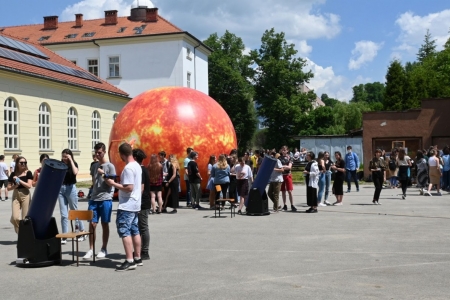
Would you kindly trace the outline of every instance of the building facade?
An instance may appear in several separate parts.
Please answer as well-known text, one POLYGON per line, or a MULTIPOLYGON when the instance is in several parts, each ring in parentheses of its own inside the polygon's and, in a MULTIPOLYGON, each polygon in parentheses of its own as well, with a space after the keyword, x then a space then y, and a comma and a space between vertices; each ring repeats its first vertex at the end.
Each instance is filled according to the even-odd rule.
POLYGON ((148 8, 144 6, 132 8, 129 17, 118 17, 116 10, 106 11, 103 19, 83 20, 83 14, 76 14, 73 21, 65 22, 59 22, 57 16, 44 17, 44 24, 29 25, 8 27, 0 27, 3 33, 19 37, 25 40, 41 44, 86 70, 124 91, 133 97, 149 89, 166 86, 180 86, 193 88, 208 94, 208 60, 211 50, 191 34, 177 27, 159 15, 157 8, 148 8))

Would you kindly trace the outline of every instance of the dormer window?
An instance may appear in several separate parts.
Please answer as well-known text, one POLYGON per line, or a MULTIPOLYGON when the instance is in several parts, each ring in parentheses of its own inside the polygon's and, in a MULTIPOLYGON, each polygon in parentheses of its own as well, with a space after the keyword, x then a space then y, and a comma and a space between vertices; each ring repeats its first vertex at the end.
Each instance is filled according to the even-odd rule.
POLYGON ((65 39, 69 39, 76 38, 76 36, 79 34, 69 34, 65 36, 65 39))
POLYGON ((42 36, 42 37, 37 40, 40 41, 45 41, 49 39, 51 37, 49 36, 42 36))
POLYGON ((25 38, 23 38, 23 40, 28 41, 30 39, 27 37, 25 38))
POLYGON ((82 37, 93 37, 95 34, 95 32, 86 32, 88 33, 84 33, 82 37))
POLYGON ((135 31, 135 34, 141 34, 142 32, 146 27, 146 25, 143 25, 139 27, 135 27, 133 30, 135 31))
POLYGON ((128 27, 120 27, 120 29, 116 32, 119 33, 123 33, 126 29, 128 27))

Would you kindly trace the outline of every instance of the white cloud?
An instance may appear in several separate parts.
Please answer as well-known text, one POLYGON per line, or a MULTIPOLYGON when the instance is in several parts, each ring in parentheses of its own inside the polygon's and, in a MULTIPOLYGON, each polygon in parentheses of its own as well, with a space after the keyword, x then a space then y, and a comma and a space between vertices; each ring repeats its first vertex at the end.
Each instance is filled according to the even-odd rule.
MULTIPOLYGON (((104 10, 118 10, 118 16, 129 16, 131 8, 137 6, 137 0, 84 0, 75 4, 67 6, 64 10, 61 15, 61 20, 66 21, 70 21, 75 19, 74 15, 82 12, 84 19, 95 19, 104 17, 104 10)), ((153 8, 153 3, 148 0, 139 0, 139 5, 145 5, 153 8)))
POLYGON ((351 51, 352 56, 347 67, 351 70, 356 70, 360 68, 365 64, 372 61, 376 57, 378 52, 382 47, 384 43, 377 43, 370 41, 360 41, 355 43, 355 48, 351 51))
POLYGON ((428 29, 432 36, 432 38, 436 40, 437 50, 441 50, 449 37, 448 31, 450 27, 450 8, 436 13, 433 13, 423 16, 416 15, 412 12, 406 12, 399 16, 395 23, 395 24, 399 26, 401 31, 397 40, 400 44, 393 49, 397 52, 400 51, 410 56, 415 55, 418 51, 419 47, 423 43, 425 35, 428 29))

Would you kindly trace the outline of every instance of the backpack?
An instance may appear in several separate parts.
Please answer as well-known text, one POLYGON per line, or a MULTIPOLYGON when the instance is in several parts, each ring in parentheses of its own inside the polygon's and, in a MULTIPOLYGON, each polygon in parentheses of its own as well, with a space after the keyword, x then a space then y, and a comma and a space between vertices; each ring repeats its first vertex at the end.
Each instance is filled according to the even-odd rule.
POLYGON ((389 165, 389 170, 394 171, 395 171, 397 167, 396 162, 395 160, 391 159, 390 158, 389 165))

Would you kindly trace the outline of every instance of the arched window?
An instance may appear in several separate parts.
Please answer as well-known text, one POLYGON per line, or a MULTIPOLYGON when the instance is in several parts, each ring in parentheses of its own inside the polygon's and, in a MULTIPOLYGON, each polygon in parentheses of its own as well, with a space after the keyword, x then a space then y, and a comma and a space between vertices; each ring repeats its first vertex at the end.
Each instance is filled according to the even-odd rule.
POLYGON ((19 123, 18 114, 18 107, 16 102, 13 98, 8 98, 4 104, 4 134, 5 142, 4 146, 5 150, 15 150, 19 149, 18 138, 18 127, 19 123))
POLYGON ((115 122, 118 116, 118 113, 115 113, 113 116, 113 124, 115 122))
POLYGON ((92 115, 92 120, 91 124, 92 130, 92 149, 94 149, 94 146, 98 143, 100 142, 100 115, 98 111, 94 111, 92 115))
POLYGON ((50 135, 50 110, 48 105, 44 103, 42 103, 39 107, 39 149, 42 150, 50 150, 51 148, 51 143, 50 145, 51 140, 50 135))
POLYGON ((68 134, 68 148, 72 150, 78 150, 77 137, 77 114, 76 110, 72 107, 68 110, 67 122, 68 134))

